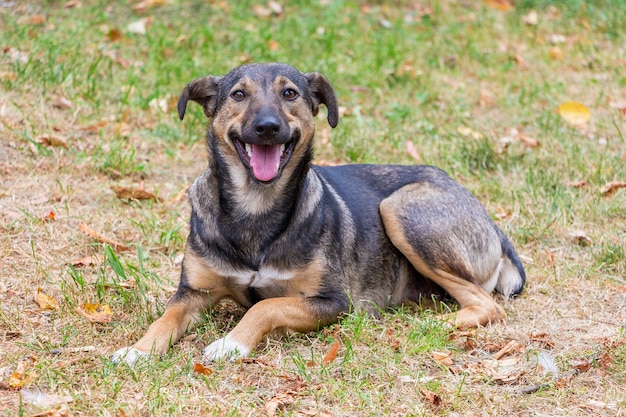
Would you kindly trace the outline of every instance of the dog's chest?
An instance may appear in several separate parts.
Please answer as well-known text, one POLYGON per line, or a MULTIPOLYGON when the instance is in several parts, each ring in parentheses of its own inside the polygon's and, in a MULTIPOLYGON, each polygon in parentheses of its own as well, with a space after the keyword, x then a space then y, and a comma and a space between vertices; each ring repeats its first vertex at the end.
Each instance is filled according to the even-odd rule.
POLYGON ((294 278, 295 274, 290 271, 277 269, 270 266, 261 266, 258 271, 249 270, 247 271, 231 271, 225 275, 237 285, 259 288, 270 288, 279 285, 284 284, 284 282, 294 278))

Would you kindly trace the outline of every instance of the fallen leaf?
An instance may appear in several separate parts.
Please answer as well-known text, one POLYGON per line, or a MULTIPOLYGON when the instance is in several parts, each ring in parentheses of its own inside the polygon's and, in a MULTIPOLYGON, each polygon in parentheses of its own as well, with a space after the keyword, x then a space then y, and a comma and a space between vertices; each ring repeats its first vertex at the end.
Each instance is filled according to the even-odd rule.
POLYGON ((63 110, 67 110, 70 109, 74 107, 73 103, 70 100, 63 96, 54 96, 50 103, 53 107, 63 110))
POLYGON ((337 357, 338 352, 340 345, 340 344, 339 340, 335 340, 331 347, 327 353, 322 360, 322 365, 326 366, 333 362, 337 357))
POLYGON ((160 201, 160 199, 152 193, 140 188, 130 187, 114 186, 109 187, 114 191, 119 199, 125 199, 132 200, 130 199, 139 200, 151 200, 160 201))
POLYGON ((591 114, 589 109, 584 105, 578 102, 572 101, 561 104, 558 108, 558 112, 561 117, 567 122, 571 124, 576 126, 580 126, 586 124, 590 120, 591 114))
POLYGON ((103 263, 103 257, 99 255, 87 255, 69 262, 69 263, 75 267, 95 266, 103 263))
POLYGON ((496 10, 506 11, 513 10, 514 8, 513 0, 484 0, 484 2, 489 8, 498 9, 496 10))
POLYGON ((18 361, 15 371, 9 376, 8 381, 8 385, 9 389, 18 390, 29 384, 34 377, 36 377, 36 373, 32 369, 34 366, 35 362, 33 358, 26 358, 18 361))
POLYGON ((586 186, 587 186, 587 182, 584 180, 578 180, 576 181, 571 181, 567 182, 566 186, 568 187, 575 188, 582 188, 586 186))
POLYGON ((505 356, 523 352, 525 348, 523 344, 516 340, 512 340, 500 350, 494 354, 494 359, 499 360, 505 356))
POLYGON ((106 38, 110 41, 112 42, 116 42, 122 39, 123 35, 122 31, 119 28, 115 27, 109 30, 106 34, 106 38))
POLYGON ((15 48, 11 47, 3 48, 3 53, 9 56, 9 61, 12 63, 18 63, 24 64, 28 63, 29 58, 29 54, 27 52, 21 51, 15 48))
POLYGON ((561 49, 560 48, 555 46, 555 47, 550 48, 549 53, 551 59, 556 60, 562 60, 564 56, 564 55, 561 49))
POLYGON ((143 0, 132 7, 132 11, 133 10, 139 13, 145 13, 148 9, 161 6, 165 4, 165 0, 143 0))
POLYGON ((293 404, 296 400, 295 394, 291 392, 280 392, 273 397, 265 403, 265 412, 269 417, 273 417, 277 415, 277 411, 279 407, 283 407, 290 404, 293 404))
POLYGON ((283 8, 281 4, 275 1, 269 1, 267 4, 269 8, 275 15, 280 16, 283 12, 283 8))
POLYGON ((42 145, 48 147, 59 147, 67 149, 68 145, 65 139, 59 136, 55 135, 44 134, 36 138, 36 141, 42 145))
POLYGON ((431 354, 436 363, 441 364, 439 365, 449 366, 453 365, 453 354, 451 353, 440 352, 436 351, 432 351, 431 354))
POLYGON ((126 30, 131 33, 142 35, 145 35, 147 32, 147 28, 149 28, 153 21, 153 17, 146 17, 130 23, 126 26, 126 30))
POLYGON ((521 134, 520 133, 519 138, 519 139, 524 146, 532 148, 535 148, 540 146, 540 142, 538 140, 528 136, 521 134))
POLYGON ((78 8, 82 7, 82 5, 81 1, 77 0, 71 0, 64 3, 63 8, 65 9, 78 8))
POLYGON ((103 244, 107 244, 112 247, 115 251, 119 252, 122 251, 126 251, 130 249, 129 247, 114 241, 100 234, 84 223, 80 223, 79 228, 83 233, 92 238, 103 244))
POLYGON ((203 364, 199 363, 195 363, 194 366, 194 372, 200 374, 209 376, 214 372, 209 368, 204 366, 203 364))
POLYGON ((626 182, 620 181, 611 181, 602 186, 600 191, 603 196, 608 197, 612 195, 617 191, 622 188, 626 188, 626 182))
POLYGON ((593 244, 593 240, 589 238, 584 231, 580 230, 571 230, 573 231, 569 231, 568 236, 573 242, 581 246, 589 246, 593 244))
POLYGON ((253 10, 257 17, 261 18, 265 18, 271 16, 272 12, 270 9, 266 7, 261 5, 256 4, 252 6, 253 10))
POLYGON ((41 15, 34 15, 30 16, 24 16, 19 19, 18 19, 17 23, 21 25, 42 25, 45 21, 45 17, 41 15))
POLYGON ((462 126, 457 128, 457 132, 466 137, 470 137, 470 136, 474 139, 479 139, 483 138, 483 134, 479 132, 467 127, 462 127, 462 126))
POLYGON ((550 34, 548 38, 549 43, 553 44, 554 45, 565 43, 567 39, 564 35, 558 34, 550 34))
POLYGON ((276 41, 274 40, 269 40, 268 43, 268 47, 270 51, 276 51, 280 48, 280 44, 276 41))
POLYGON ((406 151, 416 162, 420 162, 421 160, 421 156, 417 150, 417 149, 413 142, 409 139, 408 138, 405 145, 406 151))
POLYGON ((522 16, 522 22, 528 25, 534 26, 538 24, 538 13, 533 9, 531 9, 526 15, 522 16))
POLYGON ((97 132, 104 127, 109 123, 107 120, 100 120, 100 121, 94 124, 85 127, 81 127, 80 129, 81 131, 92 132, 97 132))
POLYGON ((522 68, 529 68, 529 64, 527 62, 522 56, 518 54, 513 57, 513 59, 517 65, 522 68))
POLYGON ((34 299, 41 309, 48 310, 55 310, 59 309, 59 304, 54 298, 43 292, 43 290, 40 286, 34 296, 34 299))
POLYGON ((109 323, 112 319, 112 312, 109 305, 102 305, 98 303, 94 304, 90 303, 85 303, 80 307, 76 307, 75 311, 86 319, 91 323, 109 323))
POLYGON ((442 402, 441 397, 437 394, 424 388, 420 388, 421 393, 433 407, 438 408, 442 407, 442 402))
POLYGON ((49 211, 49 212, 43 215, 42 217, 42 221, 47 222, 51 222, 56 220, 56 216, 54 211, 49 211))
POLYGON ((31 417, 70 417, 69 410, 66 404, 61 405, 49 410, 36 414, 29 416, 31 417))

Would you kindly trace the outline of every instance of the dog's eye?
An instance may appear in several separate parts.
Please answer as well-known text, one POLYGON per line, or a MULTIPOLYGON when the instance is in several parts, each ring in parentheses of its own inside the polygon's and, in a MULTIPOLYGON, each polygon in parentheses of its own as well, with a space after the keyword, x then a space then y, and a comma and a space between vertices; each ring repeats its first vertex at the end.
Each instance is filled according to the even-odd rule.
POLYGON ((298 94, 295 90, 291 89, 286 89, 283 93, 283 97, 289 100, 291 100, 295 99, 298 95, 298 94))
POLYGON ((235 100, 237 101, 241 101, 245 99, 246 97, 246 93, 240 90, 238 90, 231 93, 231 97, 235 100))

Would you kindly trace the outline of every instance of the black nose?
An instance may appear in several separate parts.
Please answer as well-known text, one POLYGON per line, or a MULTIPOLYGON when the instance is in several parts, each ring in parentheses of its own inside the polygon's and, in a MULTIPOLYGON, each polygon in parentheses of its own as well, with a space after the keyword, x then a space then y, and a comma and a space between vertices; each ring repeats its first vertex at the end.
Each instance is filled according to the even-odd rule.
POLYGON ((256 134, 262 139, 271 139, 278 135, 280 131, 280 124, 279 120, 275 117, 271 116, 267 116, 258 120, 253 127, 256 134))

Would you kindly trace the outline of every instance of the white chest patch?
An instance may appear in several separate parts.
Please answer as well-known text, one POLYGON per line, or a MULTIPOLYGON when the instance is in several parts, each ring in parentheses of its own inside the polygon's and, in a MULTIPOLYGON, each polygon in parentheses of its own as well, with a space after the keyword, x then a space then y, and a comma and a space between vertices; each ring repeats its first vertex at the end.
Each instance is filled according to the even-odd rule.
POLYGON ((296 275, 290 271, 280 270, 270 267, 264 266, 266 267, 261 267, 259 271, 232 271, 226 275, 233 278, 238 285, 245 285, 258 288, 269 287, 278 281, 285 281, 293 278, 296 275))

